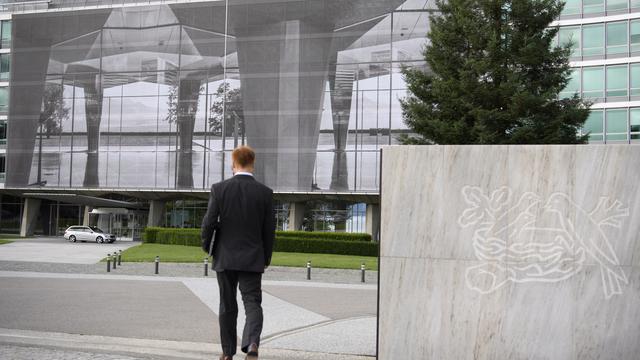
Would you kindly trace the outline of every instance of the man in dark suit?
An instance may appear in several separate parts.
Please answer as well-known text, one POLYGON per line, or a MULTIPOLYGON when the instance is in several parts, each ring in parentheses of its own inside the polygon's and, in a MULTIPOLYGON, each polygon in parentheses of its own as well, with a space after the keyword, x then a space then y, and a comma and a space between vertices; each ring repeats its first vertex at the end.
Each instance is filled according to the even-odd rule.
POLYGON ((213 185, 211 191, 207 212, 204 217, 202 225, 202 234, 203 250, 208 252, 210 241, 213 241, 213 251, 214 265, 220 292, 219 320, 223 353, 220 360, 231 360, 236 352, 237 331, 236 327, 238 311, 236 296, 238 285, 240 289, 246 313, 246 321, 242 337, 241 350, 247 354, 246 360, 258 360, 258 350, 263 323, 261 279, 264 271, 271 261, 275 232, 275 225, 273 207, 273 190, 255 180, 252 173, 254 168, 255 154, 251 148, 242 146, 234 150, 232 156, 234 177, 213 185), (211 239, 215 230, 215 239, 211 239))

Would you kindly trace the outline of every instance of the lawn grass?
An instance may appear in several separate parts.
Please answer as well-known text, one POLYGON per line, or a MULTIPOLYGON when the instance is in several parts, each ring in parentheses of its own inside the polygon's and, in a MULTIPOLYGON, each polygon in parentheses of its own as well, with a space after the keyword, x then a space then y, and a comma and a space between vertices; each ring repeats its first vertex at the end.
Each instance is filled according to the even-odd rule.
POLYGON ((0 239, 0 245, 11 243, 13 241, 2 239, 0 239))
MULTIPOLYGON (((271 265, 276 266, 299 267, 305 267, 308 260, 312 262, 312 267, 323 268, 348 269, 359 269, 363 261, 368 270, 377 270, 377 257, 370 257, 326 254, 289 253, 279 252, 275 252, 273 256, 271 265)), ((123 251, 122 257, 123 261, 130 262, 153 262, 156 256, 160 256, 161 262, 170 262, 199 263, 203 261, 205 255, 199 247, 178 245, 148 244, 142 244, 123 251)))

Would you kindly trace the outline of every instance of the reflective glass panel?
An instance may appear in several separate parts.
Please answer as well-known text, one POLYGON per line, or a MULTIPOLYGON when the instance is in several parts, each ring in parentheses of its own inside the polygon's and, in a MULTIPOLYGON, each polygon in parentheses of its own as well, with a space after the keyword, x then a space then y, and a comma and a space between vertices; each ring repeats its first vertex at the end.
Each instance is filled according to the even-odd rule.
POLYGON ((582 1, 580 0, 567 0, 563 9, 562 14, 563 15, 574 15, 579 14, 581 13, 581 9, 582 1))
POLYGON ((640 108, 634 108, 630 109, 630 131, 633 133, 640 133, 640 108))
POLYGON ((632 96, 636 96, 640 95, 640 63, 636 63, 634 64, 630 64, 630 95, 632 96))
POLYGON ((635 52, 640 52, 640 20, 634 20, 630 21, 630 35, 629 39, 630 43, 630 50, 632 53, 635 52))
POLYGON ((627 41, 628 37, 627 32, 627 22, 626 21, 622 22, 607 23, 607 46, 607 55, 619 54, 623 54, 627 53, 627 41))
POLYGON ((603 97, 604 93, 604 71, 603 67, 584 67, 583 70, 583 76, 582 87, 583 97, 588 98, 598 98, 603 97))
POLYGON ((7 81, 9 80, 10 72, 10 54, 0 54, 0 81, 7 81))
POLYGON ((604 54, 604 24, 596 24, 594 25, 587 25, 583 26, 583 56, 595 56, 604 54))
POLYGON ((0 144, 5 144, 6 142, 6 122, 4 121, 0 121, 0 144))
POLYGON ((606 140, 627 140, 627 109, 611 109, 606 111, 606 140))
POLYGON ((592 110, 587 120, 584 125, 583 129, 583 133, 589 133, 589 141, 602 141, 603 137, 602 138, 603 128, 603 110, 592 110))
POLYGON ((627 65, 621 65, 617 66, 608 66, 606 76, 607 87, 606 92, 607 97, 627 96, 628 90, 628 82, 627 65))
POLYGON ((2 48, 7 48, 11 46, 11 28, 12 28, 10 20, 3 20, 1 23, 1 44, 0 44, 2 48))
POLYGON ((571 71, 571 75, 568 83, 564 90, 560 94, 560 98, 570 98, 575 94, 580 92, 580 68, 576 68, 571 71))
POLYGON ((608 12, 610 11, 625 10, 629 7, 628 6, 627 0, 607 0, 607 4, 606 8, 608 12))
POLYGON ((565 27, 561 28, 559 32, 559 36, 560 46, 565 46, 570 43, 572 47, 572 52, 571 56, 580 56, 580 50, 581 46, 580 41, 580 26, 574 27, 565 27))
POLYGON ((0 113, 6 113, 8 109, 9 99, 9 88, 7 87, 4 87, 0 88, 0 113))
POLYGON ((588 14, 596 13, 600 13, 604 12, 604 0, 583 0, 583 13, 588 14))

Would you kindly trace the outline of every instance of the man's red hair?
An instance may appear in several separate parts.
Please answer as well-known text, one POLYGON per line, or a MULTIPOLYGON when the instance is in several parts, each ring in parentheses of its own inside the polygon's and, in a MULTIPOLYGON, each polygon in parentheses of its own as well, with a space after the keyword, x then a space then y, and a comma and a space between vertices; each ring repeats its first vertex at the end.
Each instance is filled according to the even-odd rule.
POLYGON ((241 146, 233 150, 232 155, 232 159, 236 166, 243 168, 253 167, 255 162, 255 152, 251 147, 247 146, 241 146))

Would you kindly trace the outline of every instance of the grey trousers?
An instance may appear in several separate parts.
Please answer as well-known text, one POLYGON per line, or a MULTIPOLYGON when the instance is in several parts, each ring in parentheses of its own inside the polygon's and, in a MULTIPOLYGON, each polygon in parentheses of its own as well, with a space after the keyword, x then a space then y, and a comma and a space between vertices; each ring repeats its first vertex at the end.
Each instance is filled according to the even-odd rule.
POLYGON ((262 296, 261 283, 262 273, 236 271, 230 270, 225 270, 216 274, 220 292, 219 322, 221 338, 222 349, 225 355, 235 355, 237 344, 237 323, 238 309, 236 297, 238 285, 239 286, 245 310, 246 319, 242 337, 241 350, 246 353, 249 346, 253 343, 259 345, 263 325, 262 296))

